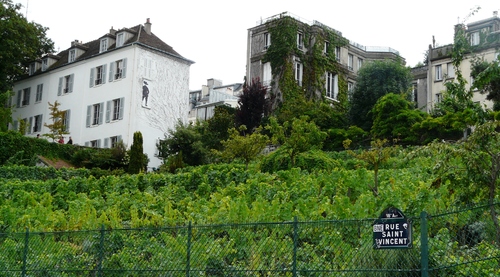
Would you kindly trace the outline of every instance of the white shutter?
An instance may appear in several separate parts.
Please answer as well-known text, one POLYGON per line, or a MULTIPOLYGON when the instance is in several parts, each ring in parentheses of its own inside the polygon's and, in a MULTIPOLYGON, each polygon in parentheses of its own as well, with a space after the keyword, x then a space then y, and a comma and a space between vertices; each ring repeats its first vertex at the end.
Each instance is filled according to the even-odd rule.
POLYGON ((99 105, 99 123, 97 124, 101 125, 103 123, 104 109, 104 102, 101 102, 99 105))
POLYGON ((106 82, 106 78, 107 64, 104 64, 102 67, 102 84, 105 84, 106 82))
POLYGON ((109 148, 109 141, 110 139, 109 138, 105 138, 104 141, 104 148, 109 148))
POLYGON ((68 87, 69 91, 68 91, 69 93, 73 92, 73 86, 74 78, 74 74, 71 74, 69 78, 69 89, 68 87))
POLYGON ((105 122, 108 123, 110 122, 110 118, 111 112, 112 101, 107 101, 106 104, 106 118, 105 122))
POLYGON ((63 77, 60 77, 59 79, 58 90, 58 94, 57 94, 58 96, 62 95, 62 91, 63 77))
POLYGON ((108 65, 110 66, 109 73, 109 82, 112 82, 114 77, 114 71, 115 63, 113 62, 108 65))
POLYGON ((93 87, 94 85, 94 74, 95 68, 91 68, 90 74, 90 78, 89 87, 93 87))
POLYGON ((126 76, 126 72, 127 58, 125 58, 124 60, 123 58, 122 69, 122 74, 121 78, 125 78, 126 76))
POLYGON ((86 123, 87 127, 90 127, 91 123, 92 106, 93 105, 88 105, 87 108, 87 114, 86 123))
POLYGON ((124 106, 125 100, 124 102, 124 97, 120 98, 119 116, 119 118, 117 119, 122 120, 123 118, 124 110, 124 106))

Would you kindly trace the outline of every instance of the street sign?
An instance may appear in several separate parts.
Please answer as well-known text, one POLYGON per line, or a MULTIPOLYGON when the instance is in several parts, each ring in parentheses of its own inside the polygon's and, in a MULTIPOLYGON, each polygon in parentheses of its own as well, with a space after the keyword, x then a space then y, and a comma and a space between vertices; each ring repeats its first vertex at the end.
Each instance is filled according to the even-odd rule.
POLYGON ((412 248, 412 230, 411 221, 407 219, 401 211, 392 207, 385 210, 378 219, 376 219, 373 225, 373 246, 375 249, 394 248, 412 248))

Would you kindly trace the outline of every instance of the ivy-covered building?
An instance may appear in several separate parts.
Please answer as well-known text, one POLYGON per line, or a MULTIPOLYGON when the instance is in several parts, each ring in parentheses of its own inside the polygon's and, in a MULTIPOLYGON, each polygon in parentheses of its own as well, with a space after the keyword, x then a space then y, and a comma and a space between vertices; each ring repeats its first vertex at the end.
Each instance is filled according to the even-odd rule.
MULTIPOLYGON (((491 62, 499 57, 500 51, 500 19, 497 12, 494 12, 492 17, 466 24, 458 24, 454 26, 454 32, 464 31, 468 45, 464 46, 465 52, 459 68, 455 68, 452 60, 453 44, 441 46, 433 44, 429 45, 426 65, 412 69, 414 80, 414 90, 419 108, 425 111, 429 112, 433 109, 434 105, 442 100, 446 89, 445 83, 456 81, 458 69, 467 82, 467 89, 470 89, 474 81, 472 75, 471 65, 475 59, 482 59, 487 62, 491 62)), ((472 100, 481 104, 481 106, 492 109, 493 105, 492 101, 486 99, 486 94, 481 94, 478 90, 474 90, 472 100)))
POLYGON ((294 97, 293 92, 303 92, 307 99, 326 99, 334 103, 347 101, 348 91, 355 86, 357 73, 365 62, 388 59, 405 61, 397 51, 389 47, 371 47, 362 45, 344 38, 341 32, 317 21, 310 22, 292 14, 285 12, 257 22, 257 26, 248 29, 246 78, 248 83, 258 78, 268 89, 269 98, 274 109, 287 99, 294 97))

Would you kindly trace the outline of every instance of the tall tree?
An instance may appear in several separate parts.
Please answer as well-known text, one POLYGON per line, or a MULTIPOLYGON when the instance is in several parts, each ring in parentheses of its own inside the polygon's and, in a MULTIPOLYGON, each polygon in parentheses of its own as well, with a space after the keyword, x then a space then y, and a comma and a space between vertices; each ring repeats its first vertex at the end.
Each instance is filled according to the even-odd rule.
POLYGON ((130 157, 128 171, 128 173, 132 174, 136 174, 141 172, 145 170, 145 168, 147 165, 147 158, 145 158, 145 156, 143 152, 143 140, 142 133, 138 131, 134 133, 133 138, 133 142, 131 146, 129 157, 130 157))
POLYGON ((405 67, 400 61, 383 60, 385 61, 375 61, 365 64, 358 72, 358 76, 356 85, 350 97, 349 117, 351 124, 361 127, 363 130, 367 131, 371 130, 373 119, 370 112, 379 98, 389 93, 407 94, 409 98, 409 91, 411 88, 412 75, 409 67, 405 67))
POLYGON ((479 89, 482 94, 487 94, 486 99, 494 102, 493 109, 496 111, 500 111, 500 61, 498 57, 498 58, 490 63, 482 59, 473 60, 472 65, 471 75, 474 79, 473 87, 479 89))
POLYGON ((247 170, 248 168, 248 164, 260 154, 266 145, 269 139, 267 136, 260 133, 261 129, 262 128, 258 128, 251 134, 240 135, 240 133, 245 133, 246 128, 245 125, 241 125, 238 131, 235 127, 230 130, 230 135, 228 139, 221 142, 224 146, 224 150, 220 154, 223 159, 227 161, 231 161, 235 159, 242 159, 245 163, 247 170))
POLYGON ((238 126, 245 125, 248 132, 253 132, 254 128, 258 127, 260 124, 265 111, 266 103, 266 98, 267 88, 261 84, 259 77, 252 80, 251 84, 244 87, 243 92, 239 97, 238 104, 239 102, 239 106, 236 113, 236 122, 238 126))
MULTIPOLYGON (((51 123, 50 124, 44 123, 45 127, 49 128, 50 132, 42 135, 50 138, 54 141, 64 135, 69 134, 65 125, 65 120, 66 111, 61 111, 59 108, 60 104, 57 100, 52 104, 48 103, 49 107, 51 123)), ((31 128, 31 126, 28 127, 31 128)))
POLYGON ((29 63, 40 57, 44 54, 52 52, 54 47, 53 43, 46 35, 47 28, 40 25, 34 22, 28 22, 26 18, 20 13, 21 4, 15 4, 10 0, 0 0, 0 94, 1 108, 0 125, 3 129, 11 120, 10 113, 10 108, 3 105, 5 101, 10 95, 14 81, 20 76, 26 74, 29 63))

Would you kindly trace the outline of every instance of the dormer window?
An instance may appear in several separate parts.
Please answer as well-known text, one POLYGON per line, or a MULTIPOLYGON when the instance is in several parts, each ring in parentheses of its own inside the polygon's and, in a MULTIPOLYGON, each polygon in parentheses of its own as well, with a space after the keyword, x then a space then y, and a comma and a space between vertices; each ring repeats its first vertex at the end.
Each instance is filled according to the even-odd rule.
POLYGON ((116 47, 120 47, 123 46, 124 42, 124 33, 122 32, 123 33, 119 33, 117 36, 116 47))
POLYGON ((69 63, 74 62, 76 58, 76 49, 72 49, 69 51, 68 62, 69 63))
POLYGON ((479 44, 480 39, 479 35, 479 31, 478 31, 471 33, 470 38, 471 47, 472 46, 480 45, 479 44))
POLYGON ((31 63, 29 66, 29 75, 33 75, 36 71, 36 63, 31 63))
POLYGON ((269 33, 264 33, 264 48, 265 50, 269 48, 271 44, 271 34, 269 33))
POLYGON ((42 71, 44 71, 48 69, 48 58, 44 58, 42 61, 42 71))
POLYGON ((108 47, 108 38, 104 38, 100 40, 100 53, 107 51, 108 47))

